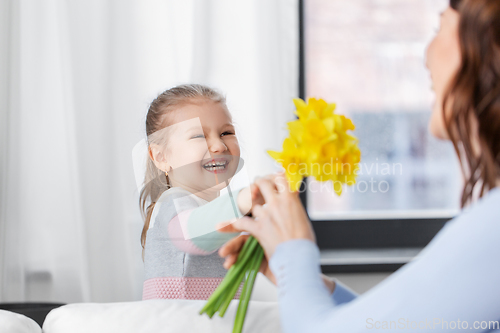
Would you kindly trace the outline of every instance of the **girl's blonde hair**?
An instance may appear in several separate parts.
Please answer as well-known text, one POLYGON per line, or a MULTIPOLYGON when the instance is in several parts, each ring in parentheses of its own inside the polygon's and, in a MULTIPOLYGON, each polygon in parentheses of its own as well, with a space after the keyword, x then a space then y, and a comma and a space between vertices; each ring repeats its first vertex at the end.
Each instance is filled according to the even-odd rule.
POLYGON ((219 103, 226 107, 226 101, 224 96, 213 89, 203 85, 195 84, 184 84, 167 90, 160 94, 150 105, 146 118, 146 132, 148 139, 148 154, 146 170, 144 182, 144 186, 140 193, 139 202, 142 216, 144 220, 144 224, 141 236, 141 244, 144 252, 147 232, 149 228, 151 216, 156 203, 162 193, 170 187, 168 176, 164 171, 158 169, 149 155, 149 146, 153 143, 162 145, 166 142, 160 142, 162 135, 155 137, 154 133, 161 130, 169 125, 166 114, 196 99, 205 99, 219 103))

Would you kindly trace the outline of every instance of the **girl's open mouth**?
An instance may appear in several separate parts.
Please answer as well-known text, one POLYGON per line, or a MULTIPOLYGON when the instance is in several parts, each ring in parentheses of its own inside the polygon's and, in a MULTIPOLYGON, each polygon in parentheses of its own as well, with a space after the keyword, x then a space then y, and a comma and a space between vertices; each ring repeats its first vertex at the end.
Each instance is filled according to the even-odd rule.
POLYGON ((218 159, 214 159, 204 164, 203 167, 206 170, 210 172, 217 173, 223 173, 227 171, 227 169, 229 162, 227 159, 223 159, 219 158, 218 159))

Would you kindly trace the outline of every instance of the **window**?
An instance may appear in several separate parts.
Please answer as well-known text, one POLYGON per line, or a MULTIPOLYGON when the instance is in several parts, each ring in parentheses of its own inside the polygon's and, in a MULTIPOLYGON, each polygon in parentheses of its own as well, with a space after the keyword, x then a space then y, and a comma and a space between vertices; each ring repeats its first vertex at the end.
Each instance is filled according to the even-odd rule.
POLYGON ((354 135, 358 137, 362 156, 357 184, 352 187, 345 187, 342 196, 338 197, 330 188, 309 179, 304 200, 316 230, 320 247, 363 247, 424 246, 450 217, 458 213, 461 182, 459 166, 451 143, 437 140, 430 135, 427 128, 433 101, 430 78, 425 65, 425 50, 439 25, 439 13, 446 8, 448 0, 386 0, 382 1, 362 0, 303 0, 301 4, 301 55, 302 67, 301 83, 305 97, 318 97, 337 104, 337 111, 350 117, 356 126, 354 135), (331 235, 336 234, 331 241, 322 240, 320 229, 331 235))

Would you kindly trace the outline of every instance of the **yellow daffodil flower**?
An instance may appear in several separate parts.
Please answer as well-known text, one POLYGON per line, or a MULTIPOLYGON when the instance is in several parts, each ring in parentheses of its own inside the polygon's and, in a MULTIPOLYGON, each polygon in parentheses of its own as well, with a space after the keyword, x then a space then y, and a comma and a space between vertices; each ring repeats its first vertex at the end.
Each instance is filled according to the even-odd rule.
POLYGON ((307 103, 301 99, 293 99, 296 109, 295 113, 299 119, 287 123, 289 137, 283 141, 283 152, 268 151, 270 156, 283 166, 292 191, 298 191, 303 177, 313 176, 317 181, 333 181, 335 191, 339 196, 342 191, 342 184, 353 185, 358 171, 361 153, 358 147, 358 139, 346 131, 352 131, 356 128, 350 119, 342 115, 334 114, 336 104, 327 102, 322 99, 309 98, 307 103))

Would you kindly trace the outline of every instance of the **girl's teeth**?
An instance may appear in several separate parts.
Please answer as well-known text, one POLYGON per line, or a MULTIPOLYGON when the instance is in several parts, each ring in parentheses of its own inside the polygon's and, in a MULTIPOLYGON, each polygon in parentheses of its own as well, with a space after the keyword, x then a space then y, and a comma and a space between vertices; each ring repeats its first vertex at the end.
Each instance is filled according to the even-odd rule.
POLYGON ((222 170, 225 168, 223 167, 210 167, 212 168, 207 168, 207 170, 212 171, 218 170, 222 170))
POLYGON ((226 162, 221 164, 218 163, 216 164, 205 165, 205 168, 210 171, 221 170, 225 169, 226 162))
POLYGON ((213 167, 223 167, 227 164, 224 162, 219 162, 215 163, 207 164, 204 166, 210 168, 213 167))

